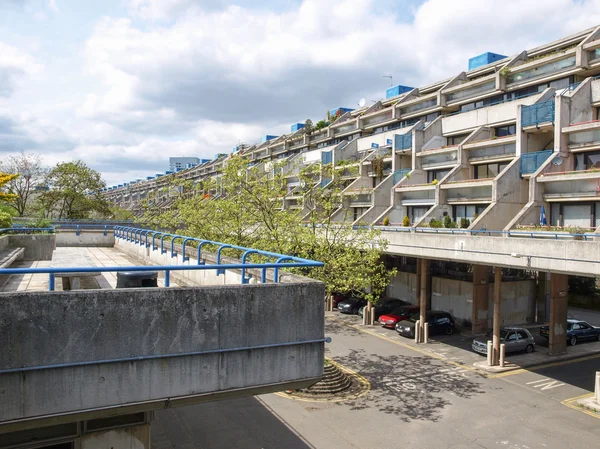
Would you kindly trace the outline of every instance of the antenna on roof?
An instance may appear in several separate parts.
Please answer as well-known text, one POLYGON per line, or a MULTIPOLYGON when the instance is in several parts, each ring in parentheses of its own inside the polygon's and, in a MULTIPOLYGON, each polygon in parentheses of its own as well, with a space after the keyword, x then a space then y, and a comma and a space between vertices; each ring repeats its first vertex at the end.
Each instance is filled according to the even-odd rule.
POLYGON ((384 78, 389 78, 390 80, 390 87, 392 87, 393 83, 393 76, 391 75, 383 75, 384 78))
POLYGON ((358 104, 360 108, 364 107, 366 103, 366 99, 364 97, 360 99, 358 104))

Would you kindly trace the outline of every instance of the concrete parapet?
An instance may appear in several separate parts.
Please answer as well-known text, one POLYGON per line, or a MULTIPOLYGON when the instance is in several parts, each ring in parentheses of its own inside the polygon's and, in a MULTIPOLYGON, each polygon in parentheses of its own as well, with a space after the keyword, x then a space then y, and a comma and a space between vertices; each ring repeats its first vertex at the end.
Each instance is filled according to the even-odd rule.
POLYGON ((52 256, 56 246, 56 234, 17 234, 8 236, 11 247, 21 247, 25 249, 23 260, 52 260, 52 256))
POLYGON ((113 247, 115 243, 114 235, 112 230, 107 231, 105 236, 104 234, 104 230, 90 230, 82 229, 78 236, 74 229, 67 230, 57 230, 56 237, 56 246, 61 247, 87 247, 91 246, 100 247, 113 247))
POLYGON ((318 282, 260 285, 218 286, 195 288, 155 288, 116 290, 91 290, 67 292, 35 292, 0 294, 0 327, 3 337, 4 350, 0 352, 0 389, 3 405, 0 409, 0 432, 21 429, 22 420, 54 420, 68 414, 71 421, 93 417, 100 409, 128 413, 131 408, 148 410, 216 399, 222 396, 233 397, 308 386, 322 377, 324 356, 324 285, 318 282))

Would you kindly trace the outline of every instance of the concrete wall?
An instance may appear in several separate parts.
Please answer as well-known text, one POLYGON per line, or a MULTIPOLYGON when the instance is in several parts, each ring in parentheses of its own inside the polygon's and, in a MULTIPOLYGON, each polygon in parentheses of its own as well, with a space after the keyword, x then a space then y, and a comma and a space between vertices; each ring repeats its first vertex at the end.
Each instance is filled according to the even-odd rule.
POLYGON ((600 240, 589 241, 567 240, 555 240, 551 233, 547 238, 490 237, 482 235, 453 235, 397 232, 382 230, 381 238, 389 242, 385 253, 404 256, 463 262, 492 266, 497 266, 596 277, 600 270, 600 240))
POLYGON ((56 247, 84 247, 88 246, 105 247, 113 247, 115 243, 114 235, 112 231, 107 231, 106 237, 103 230, 99 231, 95 230, 81 230, 79 236, 77 236, 75 230, 58 230, 56 236, 56 247))
MULTIPOLYGON (((535 318, 535 307, 536 285, 534 280, 524 280, 520 281, 503 282, 501 288, 501 325, 521 324, 534 322, 535 318)), ((488 326, 492 328, 493 302, 493 290, 494 284, 490 282, 488 296, 488 326)))
POLYGON ((127 414, 127 406, 144 404, 149 409, 218 398, 219 394, 244 395, 308 386, 321 376, 323 371, 324 343, 295 344, 288 346, 164 358, 162 355, 239 348, 324 339, 324 284, 316 282, 303 283, 190 288, 157 288, 114 290, 89 290, 65 292, 36 292, 0 294, 0 326, 4 348, 0 353, 0 387, 3 405, 0 409, 0 428, 9 421, 117 407, 127 414), (75 364, 69 367, 3 374, 2 370, 36 367, 55 364, 75 364), (153 359, 105 363, 95 362, 141 356, 157 357, 153 359), (94 362, 84 366, 76 366, 80 362, 94 362))
POLYGON ((402 271, 398 271, 396 275, 391 279, 386 291, 387 296, 408 301, 413 304, 417 304, 416 295, 416 274, 402 271))
POLYGON ((473 289, 472 282, 463 281, 452 279, 436 277, 432 277, 431 309, 436 310, 448 311, 455 318, 457 325, 462 326, 466 321, 470 323, 472 319, 472 301, 473 289))
POLYGON ((56 246, 56 234, 38 234, 24 235, 9 235, 10 246, 14 248, 17 247, 25 248, 23 260, 52 260, 52 256, 56 246))

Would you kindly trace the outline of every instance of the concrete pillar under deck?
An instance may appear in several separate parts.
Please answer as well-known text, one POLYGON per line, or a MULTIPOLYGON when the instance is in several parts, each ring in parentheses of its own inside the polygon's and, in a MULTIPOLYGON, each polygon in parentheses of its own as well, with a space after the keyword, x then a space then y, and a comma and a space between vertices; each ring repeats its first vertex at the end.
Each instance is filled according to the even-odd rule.
POLYGON ((419 305, 420 301, 421 287, 421 259, 417 259, 416 264, 416 274, 415 291, 415 305, 419 305))
POLYGON ((419 306, 420 304, 420 312, 421 334, 419 338, 419 342, 424 342, 424 323, 427 321, 426 316, 427 307, 428 281, 428 277, 430 270, 430 260, 426 259, 421 259, 420 262, 421 267, 420 274, 420 290, 421 288, 419 306))
POLYGON ((566 352, 567 338, 567 327, 568 291, 568 275, 562 274, 551 273, 550 280, 550 313, 549 336, 549 355, 558 355, 566 352))
POLYGON ((500 267, 495 267, 494 272, 494 285, 493 308, 493 327, 492 350, 492 365, 498 365, 500 357, 500 330, 501 320, 500 316, 501 298, 501 292, 502 272, 500 267))
POLYGON ((485 333, 488 328, 488 297, 489 288, 488 283, 490 267, 481 265, 473 265, 473 278, 472 311, 472 315, 471 319, 472 323, 472 334, 478 334, 485 333))

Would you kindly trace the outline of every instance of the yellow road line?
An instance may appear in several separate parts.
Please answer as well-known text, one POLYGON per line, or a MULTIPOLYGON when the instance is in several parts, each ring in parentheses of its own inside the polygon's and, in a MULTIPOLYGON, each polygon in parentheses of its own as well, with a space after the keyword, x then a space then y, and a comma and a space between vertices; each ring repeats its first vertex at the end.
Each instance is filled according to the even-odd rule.
POLYGON ((564 400, 561 404, 578 411, 586 414, 595 418, 600 419, 600 414, 596 413, 574 404, 578 400, 589 397, 593 397, 594 393, 589 393, 580 396, 564 400))
POLYGON ((564 360, 540 365, 536 365, 531 367, 518 369, 511 371, 495 374, 487 377, 494 378, 498 378, 535 371, 547 368, 564 365, 572 363, 578 363, 578 362, 600 358, 600 354, 592 354, 594 355, 585 356, 577 358, 564 360))
POLYGON ((366 329, 363 329, 355 325, 350 324, 340 320, 332 319, 348 327, 355 329, 359 331, 376 337, 397 345, 414 351, 428 356, 460 368, 485 375, 487 374, 478 370, 474 367, 456 362, 439 355, 401 342, 388 337, 366 329))
POLYGON ((587 356, 544 364, 525 368, 521 368, 501 373, 494 374, 483 371, 474 367, 456 362, 439 355, 390 338, 375 332, 360 327, 335 318, 329 318, 332 320, 359 331, 373 336, 413 351, 423 354, 441 361, 479 374, 488 378, 500 378, 534 371, 546 368, 564 365, 593 359, 600 358, 600 354, 595 354, 587 356))

